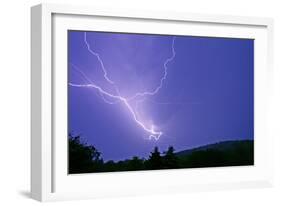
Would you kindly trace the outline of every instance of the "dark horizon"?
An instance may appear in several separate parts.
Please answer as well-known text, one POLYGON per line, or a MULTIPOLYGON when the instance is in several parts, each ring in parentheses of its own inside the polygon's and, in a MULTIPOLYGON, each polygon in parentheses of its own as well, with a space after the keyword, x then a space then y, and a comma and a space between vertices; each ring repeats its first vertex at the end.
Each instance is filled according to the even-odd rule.
MULTIPOLYGON (((169 147, 173 147, 175 150, 175 154, 180 153, 184 151, 190 151, 218 144, 222 144, 231 142, 235 142, 254 141, 254 139, 233 139, 231 140, 226 140, 213 142, 205 143, 207 144, 198 145, 191 147, 186 147, 186 148, 181 150, 177 150, 173 145, 170 145, 166 148, 163 147, 161 151, 159 148, 160 153, 163 154, 167 151, 169 147)), ((84 136, 77 135, 73 135, 73 137, 78 136, 81 140, 81 142, 87 146, 93 146, 97 151, 101 153, 101 157, 105 162, 110 161, 118 162, 119 161, 124 161, 130 159, 137 156, 138 158, 143 159, 148 159, 150 154, 151 154, 151 151, 148 152, 145 156, 141 156, 133 155, 123 159, 105 159, 103 158, 103 154, 101 150, 99 148, 92 144, 90 144, 85 140, 87 139, 82 137, 84 136)), ((156 147, 160 148, 157 145, 153 147, 155 148, 156 147)), ((69 135, 72 136, 72 135, 73 134, 69 135)), ((151 148, 152 150, 154 149, 152 148, 151 148)))
POLYGON ((161 152, 171 146, 180 151, 221 141, 254 139, 253 107, 254 40, 208 37, 131 34, 96 32, 87 32, 85 42, 85 33, 81 31, 68 31, 68 60, 69 68, 68 117, 69 133, 80 134, 83 140, 89 144, 95 146, 102 154, 104 160, 123 160, 134 156, 147 157, 152 149, 157 145, 161 152), (161 134, 158 141, 155 137, 149 138, 149 132, 145 131, 134 119, 131 113, 122 101, 102 94, 97 88, 84 86, 92 84, 100 87, 105 91, 116 96, 131 97, 140 92, 151 91, 158 87, 165 72, 165 62, 167 69, 167 75, 163 82, 161 89, 154 95, 149 95, 130 100, 130 105, 140 121, 146 127, 161 134), (107 80, 112 80, 115 85, 111 83, 107 80))

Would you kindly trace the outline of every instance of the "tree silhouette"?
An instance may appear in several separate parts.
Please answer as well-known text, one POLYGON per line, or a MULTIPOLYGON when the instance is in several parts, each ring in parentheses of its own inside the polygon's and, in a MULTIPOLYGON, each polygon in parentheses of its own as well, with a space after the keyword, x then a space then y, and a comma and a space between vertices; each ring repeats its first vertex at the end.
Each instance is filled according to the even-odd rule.
POLYGON ((148 161, 148 165, 149 169, 162 169, 163 167, 163 163, 162 158, 158 149, 158 147, 155 147, 153 151, 149 157, 148 161))
POLYGON ((128 170, 140 170, 144 169, 144 160, 139 158, 140 157, 134 156, 128 163, 128 170))
POLYGON ((116 163, 112 160, 110 160, 106 162, 103 166, 103 170, 107 172, 119 171, 117 170, 119 169, 115 167, 117 166, 116 163))
POLYGON ((69 152, 69 156, 68 161, 69 159, 69 173, 83 173, 87 172, 98 171, 98 164, 102 164, 101 153, 93 146, 89 146, 81 141, 81 140, 80 136, 73 136, 69 134, 68 142, 69 152))
POLYGON ((131 159, 127 159, 116 162, 109 160, 104 163, 101 154, 95 147, 82 142, 80 136, 74 136, 69 134, 68 142, 69 152, 68 166, 70 174, 80 173, 101 172, 128 171, 147 170, 166 169, 185 168, 208 167, 228 166, 249 165, 254 165, 254 146, 253 141, 249 140, 241 141, 236 141, 221 143, 217 143, 212 145, 208 145, 204 147, 187 150, 175 153, 175 149, 171 146, 168 147, 167 151, 163 152, 162 157, 158 147, 154 147, 147 160, 146 159, 135 156, 131 159))
POLYGON ((175 149, 171 146, 170 145, 168 149, 165 153, 164 151, 165 157, 164 155, 163 160, 164 168, 167 169, 171 169, 178 168, 179 165, 178 162, 179 161, 177 157, 174 153, 175 149))

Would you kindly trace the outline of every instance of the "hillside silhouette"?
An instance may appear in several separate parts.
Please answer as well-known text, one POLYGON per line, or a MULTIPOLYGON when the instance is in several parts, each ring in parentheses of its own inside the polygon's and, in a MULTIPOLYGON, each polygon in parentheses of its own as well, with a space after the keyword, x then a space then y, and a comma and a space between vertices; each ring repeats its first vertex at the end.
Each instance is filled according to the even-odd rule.
POLYGON ((214 167, 231 166, 254 165, 254 147, 253 140, 246 140, 228 141, 220 142, 182 151, 176 152, 173 146, 168 147, 166 151, 160 152, 158 147, 155 147, 150 153, 147 159, 134 156, 132 158, 119 161, 112 161, 114 160, 104 161, 102 158, 102 153, 98 149, 93 146, 83 142, 82 141, 80 136, 74 136, 70 134, 69 136, 68 147, 69 151, 68 166, 69 174, 89 173, 100 172, 128 171, 149 170, 169 169, 190 168, 214 167))

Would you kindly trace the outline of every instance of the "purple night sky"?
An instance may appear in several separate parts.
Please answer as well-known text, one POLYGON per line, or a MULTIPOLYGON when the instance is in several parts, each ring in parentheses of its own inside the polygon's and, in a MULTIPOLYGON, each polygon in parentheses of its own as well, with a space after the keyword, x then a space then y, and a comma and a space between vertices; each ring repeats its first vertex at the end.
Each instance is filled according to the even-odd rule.
POLYGON ((96 147, 102 154, 103 160, 121 160, 137 156, 146 158, 154 146, 158 146, 161 152, 167 149, 171 145, 178 151, 202 145, 228 140, 253 139, 253 104, 254 40, 250 39, 218 38, 183 36, 133 34, 98 32, 68 31, 68 38, 68 125, 70 133, 81 135, 83 141, 96 147), (153 95, 138 96, 127 101, 138 120, 146 127, 163 133, 158 140, 149 137, 150 133, 144 130, 135 120, 127 105, 119 99, 103 94, 95 87, 97 86, 109 94, 128 99, 138 93, 155 91, 165 74, 165 61, 167 74, 160 90, 153 95))

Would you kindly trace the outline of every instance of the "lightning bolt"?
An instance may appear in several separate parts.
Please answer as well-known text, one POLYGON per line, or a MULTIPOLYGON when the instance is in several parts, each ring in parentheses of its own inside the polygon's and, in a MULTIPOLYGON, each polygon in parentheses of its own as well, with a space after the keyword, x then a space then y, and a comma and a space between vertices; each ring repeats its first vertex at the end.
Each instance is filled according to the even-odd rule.
MULTIPOLYGON (((79 74, 80 72, 80 74, 88 83, 93 84, 95 83, 90 79, 87 77, 87 76, 82 70, 72 63, 69 64, 72 66, 79 74)), ((99 91, 99 93, 104 102, 110 104, 114 104, 119 102, 119 100, 114 102, 108 101, 105 97, 104 93, 99 91)))
POLYGON ((167 66, 169 62, 173 61, 174 57, 175 59, 176 54, 174 46, 175 44, 175 37, 173 37, 172 42, 172 56, 165 61, 163 65, 164 65, 164 74, 160 81, 160 83, 153 91, 143 92, 136 93, 135 95, 128 99, 133 99, 139 96, 148 96, 146 95, 152 96, 157 94, 162 87, 163 85, 165 79, 166 81, 166 79, 168 72, 167 73, 168 68, 167 66))
POLYGON ((119 100, 124 103, 124 104, 132 115, 135 122, 140 126, 147 132, 151 135, 148 136, 151 138, 153 137, 156 140, 158 140, 162 134, 162 133, 160 130, 159 132, 154 130, 154 126, 152 124, 151 128, 146 127, 142 122, 138 120, 137 116, 133 109, 129 103, 129 101, 125 98, 119 95, 115 95, 108 92, 103 89, 99 86, 94 84, 77 84, 69 83, 70 86, 77 87, 85 87, 97 89, 99 92, 109 97, 114 99, 119 100))
POLYGON ((104 77, 109 83, 114 84, 114 83, 110 78, 109 80, 108 75, 103 62, 102 59, 101 59, 99 54, 95 52, 91 49, 90 45, 87 40, 87 34, 88 33, 84 32, 84 41, 89 52, 96 57, 100 64, 103 71, 104 75, 103 74, 104 77))
MULTIPOLYGON (((69 83, 69 86, 83 88, 92 88, 98 91, 101 95, 103 99, 106 103, 112 104, 122 102, 126 107, 132 116, 133 120, 145 131, 149 134, 149 139, 153 139, 158 140, 163 135, 163 131, 156 131, 155 127, 153 124, 149 127, 144 124, 138 117, 138 112, 134 110, 130 103, 133 100, 138 97, 143 97, 156 95, 162 87, 164 82, 167 77, 168 71, 167 73, 168 68, 167 66, 169 62, 171 62, 175 57, 176 53, 174 47, 175 41, 175 37, 173 37, 172 44, 172 56, 167 59, 166 60, 163 65, 164 67, 164 73, 160 80, 159 85, 155 89, 151 91, 139 92, 131 97, 123 97, 120 93, 118 87, 114 83, 108 76, 108 74, 103 62, 99 54, 92 50, 90 45, 87 40, 87 35, 84 31, 84 42, 89 53, 96 57, 100 64, 103 74, 104 79, 110 84, 114 86, 116 94, 114 94, 111 92, 107 91, 100 86, 97 85, 90 79, 85 74, 79 67, 71 63, 70 65, 81 74, 84 79, 90 83, 84 84, 79 84, 69 83), (114 102, 108 101, 105 97, 110 99, 115 100, 114 102)), ((137 102, 137 106, 138 104, 140 102, 137 102)))

